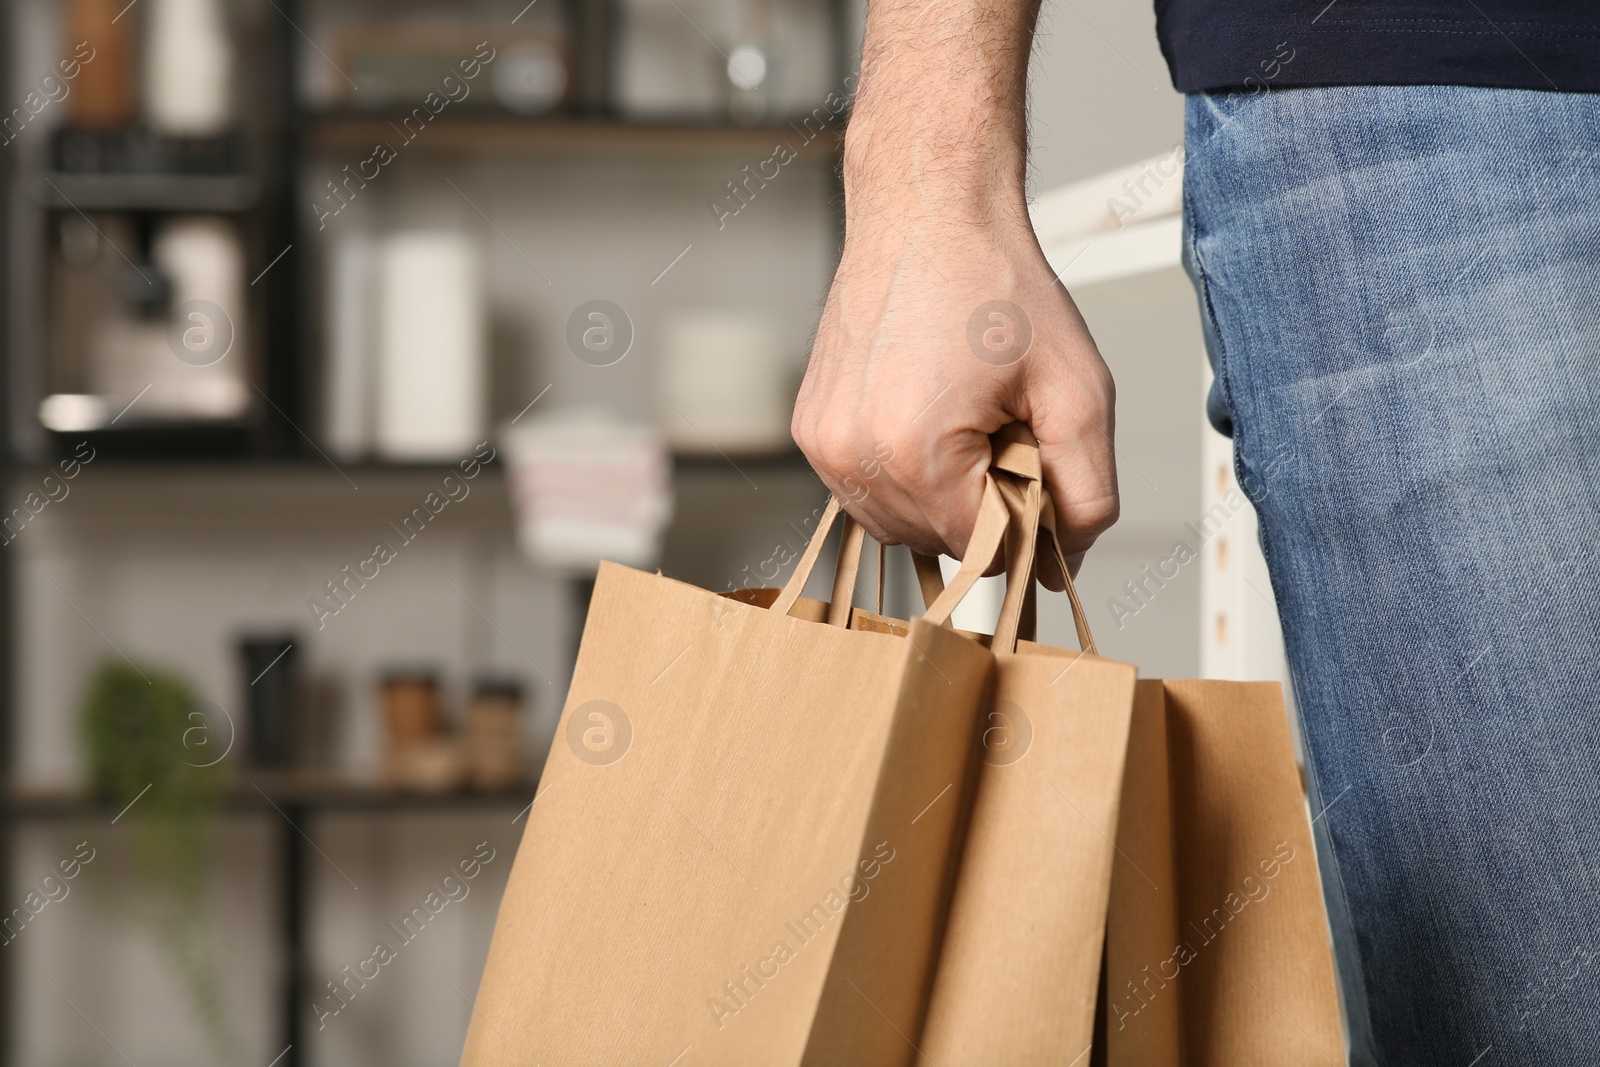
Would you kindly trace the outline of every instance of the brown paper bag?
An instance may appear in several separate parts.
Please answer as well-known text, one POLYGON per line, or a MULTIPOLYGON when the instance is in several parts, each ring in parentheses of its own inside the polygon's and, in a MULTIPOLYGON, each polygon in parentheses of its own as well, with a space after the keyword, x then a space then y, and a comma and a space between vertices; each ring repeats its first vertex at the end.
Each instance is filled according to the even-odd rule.
MULTIPOLYGON (((997 475, 1013 521, 1007 540, 1007 597, 992 644, 996 666, 990 722, 1007 740, 984 752, 920 1050, 932 1063, 1152 1067, 1342 1063, 1344 1058, 1330 947, 1304 801, 1289 739, 1281 696, 1274 684, 1133 681, 1133 668, 1098 658, 1069 580, 1082 655, 1027 642, 1037 551, 1052 551, 1065 574, 1048 498, 1039 488, 1037 452, 1013 441, 1000 451, 997 475)), ((937 569, 918 563, 926 594, 938 592, 937 569)))
MULTIPOLYGON (((599 574, 568 699, 503 901, 463 1055, 466 1067, 540 1063, 616 1067, 904 1065, 911 1062, 926 1006, 927 980, 948 895, 953 843, 968 799, 974 725, 992 658, 979 644, 931 621, 847 629, 861 536, 848 519, 831 607, 798 596, 838 510, 832 503, 785 590, 731 600, 666 578, 606 564, 599 574)), ((1006 525, 1005 506, 991 478, 973 547, 992 558, 1006 525)))
POLYGON ((1107 929, 1104 1023, 1110 1067, 1284 1067, 1343 1064, 1345 1057, 1329 935, 1307 811, 1278 684, 1217 681, 1140 681, 1117 845, 1127 860, 1114 869, 1107 929), (1153 875, 1166 866, 1172 875, 1153 875))
POLYGON ((1166 709, 1161 682, 1140 681, 1136 687, 1126 760, 1106 928, 1106 965, 1099 1017, 1097 1050, 1091 1064, 1124 1067, 1177 1067, 1181 1062, 1182 1023, 1178 982, 1146 990, 1121 1014, 1110 1011, 1109 1004, 1129 994, 1129 981, 1141 990, 1148 977, 1144 967, 1156 967, 1171 955, 1178 940, 1178 894, 1173 837, 1166 709), (1138 1018, 1124 1017, 1130 1009, 1138 1018))
MULTIPOLYGON (((1123 769, 1135 683, 1135 668, 1098 657, 1073 592, 1082 654, 1017 640, 1030 626, 1036 540, 1045 508, 1037 449, 1012 442, 1003 447, 995 464, 1014 519, 1008 538, 1006 598, 992 645, 996 667, 988 734, 920 1050, 929 1062, 942 1065, 1061 1065, 1084 1062, 1092 1037, 1123 769)), ((936 588, 933 571, 923 566, 925 595, 936 588)))

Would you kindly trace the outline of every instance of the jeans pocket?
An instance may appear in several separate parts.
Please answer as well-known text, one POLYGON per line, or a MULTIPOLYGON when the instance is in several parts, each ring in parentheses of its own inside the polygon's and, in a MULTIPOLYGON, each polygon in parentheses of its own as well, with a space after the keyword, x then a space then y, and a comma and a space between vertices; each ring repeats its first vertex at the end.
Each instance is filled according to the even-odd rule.
POLYGON ((1214 377, 1206 397, 1206 415, 1212 426, 1224 436, 1234 437, 1234 427, 1227 382, 1227 363, 1225 347, 1218 328, 1210 291, 1210 283, 1198 250, 1201 227, 1190 186, 1186 183, 1183 193, 1183 234, 1182 263, 1194 286, 1198 302, 1203 336, 1208 358, 1214 377))

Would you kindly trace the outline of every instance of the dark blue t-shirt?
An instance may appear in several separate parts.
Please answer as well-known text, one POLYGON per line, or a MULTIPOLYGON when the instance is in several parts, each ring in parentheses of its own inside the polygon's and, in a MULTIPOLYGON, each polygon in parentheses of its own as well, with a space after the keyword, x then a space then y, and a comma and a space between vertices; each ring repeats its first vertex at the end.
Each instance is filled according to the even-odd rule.
POLYGON ((1295 86, 1444 84, 1587 92, 1600 92, 1600 0, 1155 0, 1159 40, 1177 90, 1256 90, 1295 86))

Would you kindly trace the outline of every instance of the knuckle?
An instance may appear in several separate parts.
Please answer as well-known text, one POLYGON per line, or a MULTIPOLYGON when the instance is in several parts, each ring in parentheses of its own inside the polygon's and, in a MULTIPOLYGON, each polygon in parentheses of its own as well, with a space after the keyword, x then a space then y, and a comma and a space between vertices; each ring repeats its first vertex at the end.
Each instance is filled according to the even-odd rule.
POLYGON ((1120 500, 1116 498, 1112 498, 1103 506, 1095 517, 1093 523, 1097 531, 1103 531, 1112 527, 1120 518, 1121 513, 1120 500))
POLYGON ((1120 500, 1115 495, 1073 505, 1069 517, 1069 528, 1074 532, 1091 538, 1107 530, 1114 525, 1120 516, 1120 500))
POLYGON ((791 429, 792 435, 803 452, 818 471, 830 475, 835 481, 842 482, 854 472, 859 450, 854 447, 855 433, 847 423, 826 416, 814 419, 803 419, 798 413, 791 429))
POLYGON ((809 415, 802 406, 797 404, 790 421, 790 434, 797 447, 810 459, 815 461, 815 436, 809 415))
POLYGON ((1117 388, 1114 376, 1110 372, 1107 367, 1099 377, 1099 385, 1104 407, 1108 410, 1113 410, 1115 406, 1117 388))

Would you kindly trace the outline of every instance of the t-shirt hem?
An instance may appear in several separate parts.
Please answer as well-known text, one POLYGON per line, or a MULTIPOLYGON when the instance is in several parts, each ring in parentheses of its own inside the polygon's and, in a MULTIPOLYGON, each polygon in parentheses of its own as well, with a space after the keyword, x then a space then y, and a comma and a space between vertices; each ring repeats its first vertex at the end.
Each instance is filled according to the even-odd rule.
POLYGON ((1350 19, 1309 27, 1301 20, 1268 20, 1161 21, 1161 46, 1168 60, 1174 88, 1184 93, 1368 85, 1448 85, 1586 93, 1600 92, 1600 23, 1577 25, 1538 23, 1501 24, 1505 33, 1463 20, 1427 19, 1350 19))

